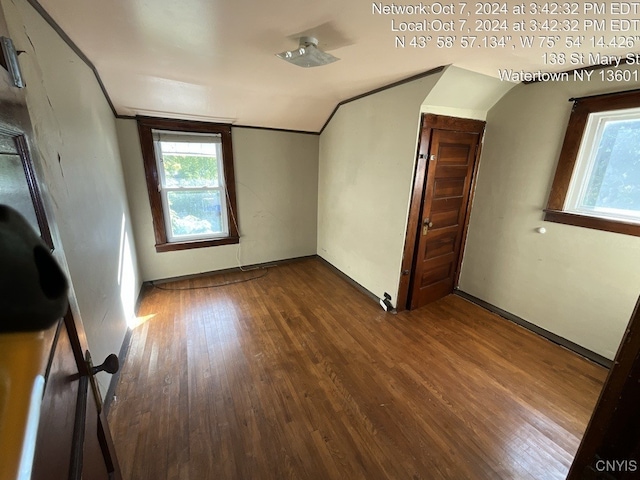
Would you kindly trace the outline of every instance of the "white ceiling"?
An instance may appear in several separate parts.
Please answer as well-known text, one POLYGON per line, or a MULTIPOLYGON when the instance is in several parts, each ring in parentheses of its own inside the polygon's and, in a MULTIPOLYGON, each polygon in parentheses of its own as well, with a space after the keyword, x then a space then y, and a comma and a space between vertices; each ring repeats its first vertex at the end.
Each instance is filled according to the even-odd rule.
MULTIPOLYGON (((514 5, 523 3, 509 0, 509 14, 498 13, 482 16, 484 20, 508 20, 508 31, 475 32, 475 2, 469 2, 464 14, 460 14, 460 2, 454 2, 455 15, 375 15, 371 0, 253 0, 39 0, 42 6, 95 66, 118 113, 122 115, 147 115, 222 121, 246 125, 318 132, 340 101, 436 67, 449 64, 494 77, 498 77, 498 69, 557 71, 572 69, 580 65, 552 65, 544 63, 543 53, 560 49, 522 48, 515 24, 519 20, 557 21, 560 29, 569 27, 577 20, 579 30, 574 32, 526 31, 524 35, 559 36, 561 45, 568 36, 585 36, 582 47, 562 48, 566 52, 596 52, 622 55, 640 48, 602 48, 590 46, 590 37, 605 35, 607 42, 614 33, 585 31, 584 19, 628 18, 633 16, 611 15, 608 1, 606 15, 582 12, 584 2, 576 2, 581 14, 521 15, 513 12, 514 5), (399 32, 391 32, 391 22, 454 19, 457 31, 463 18, 472 32, 428 32, 433 38, 427 48, 413 48, 408 45, 413 34, 406 32, 406 48, 396 48, 394 41, 399 32), (342 60, 327 66, 305 69, 286 63, 273 54, 298 46, 296 39, 303 33, 316 34, 320 41, 320 46, 342 60), (485 35, 512 36, 506 48, 477 47, 485 35), (439 48, 434 44, 439 34, 456 35, 455 48, 439 48), (461 35, 478 36, 474 48, 461 48, 461 35)), ((402 0, 397 5, 420 3, 402 0)))

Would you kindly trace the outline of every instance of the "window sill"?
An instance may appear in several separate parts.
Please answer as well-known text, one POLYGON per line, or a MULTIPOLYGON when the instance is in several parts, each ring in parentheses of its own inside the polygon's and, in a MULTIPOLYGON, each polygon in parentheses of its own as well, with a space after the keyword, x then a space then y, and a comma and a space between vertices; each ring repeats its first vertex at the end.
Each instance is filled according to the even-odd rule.
POLYGON ((166 243, 156 244, 155 248, 157 252, 165 252, 210 247, 222 245, 237 244, 239 243, 239 236, 231 236, 222 238, 206 240, 198 240, 166 243))
POLYGON ((640 224, 615 220, 606 219, 554 210, 544 209, 545 215, 543 220, 551 222, 582 227, 611 232, 635 236, 640 236, 640 224))

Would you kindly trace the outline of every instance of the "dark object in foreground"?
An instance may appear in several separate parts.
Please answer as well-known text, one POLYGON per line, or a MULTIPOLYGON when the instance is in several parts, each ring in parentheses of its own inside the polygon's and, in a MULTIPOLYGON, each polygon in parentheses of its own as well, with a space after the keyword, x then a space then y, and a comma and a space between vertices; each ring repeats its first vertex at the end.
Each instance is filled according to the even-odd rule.
POLYGON ((0 205, 0 311, 3 312, 0 321, 0 333, 9 332, 45 330, 66 313, 68 303, 67 296, 68 284, 64 274, 46 246, 22 216, 12 208, 5 205, 0 205))

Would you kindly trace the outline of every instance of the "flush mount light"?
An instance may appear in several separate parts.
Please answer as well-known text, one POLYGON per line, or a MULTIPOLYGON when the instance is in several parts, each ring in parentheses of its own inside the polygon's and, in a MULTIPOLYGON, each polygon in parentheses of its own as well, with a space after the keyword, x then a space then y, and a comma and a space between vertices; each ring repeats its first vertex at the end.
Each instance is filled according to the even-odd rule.
POLYGON ((299 41, 299 46, 296 50, 286 51, 276 54, 278 57, 295 65, 306 68, 320 66, 329 64, 339 60, 340 59, 319 49, 318 46, 318 40, 313 37, 301 37, 299 41))

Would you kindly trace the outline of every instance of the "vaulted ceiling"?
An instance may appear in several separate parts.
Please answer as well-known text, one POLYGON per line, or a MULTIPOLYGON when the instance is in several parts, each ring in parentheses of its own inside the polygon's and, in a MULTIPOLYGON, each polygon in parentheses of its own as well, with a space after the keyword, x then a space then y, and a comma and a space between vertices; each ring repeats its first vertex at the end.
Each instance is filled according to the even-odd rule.
MULTIPOLYGON (((488 2, 480 4, 482 15, 476 15, 476 2, 468 2, 462 11, 462 2, 425 2, 426 11, 413 15, 377 13, 392 5, 368 0, 108 0, 40 0, 41 5, 94 65, 118 114, 130 116, 135 114, 232 122, 237 124, 317 132, 340 101, 442 65, 450 64, 497 78, 500 69, 561 71, 586 65, 592 52, 622 55, 637 49, 635 37, 624 47, 590 45, 603 35, 609 44, 612 36, 629 35, 622 32, 612 32, 609 19, 630 18, 612 13, 608 1, 605 14, 584 11, 585 2, 559 3, 561 11, 533 14, 528 1, 526 14, 519 13, 515 7, 523 2, 508 1, 506 10, 497 9, 488 2), (326 66, 306 69, 286 63, 273 54, 297 47, 299 37, 304 34, 317 35, 321 47, 342 60, 326 66), (428 32, 391 31, 409 20, 419 29, 424 19, 433 30, 428 32), (606 20, 606 31, 595 32, 588 22, 606 20), (569 55, 574 52, 584 54, 584 63, 571 64, 569 55), (565 62, 551 61, 549 53, 566 52, 565 62), (533 47, 523 47, 521 37, 533 37, 533 47), (438 48, 438 36, 455 36, 450 45, 445 39, 438 48), (580 44, 566 45, 569 37, 581 39, 580 44), (399 47, 397 36, 404 37, 405 47, 399 47)), ((420 3, 400 1, 398 6, 420 3)))

